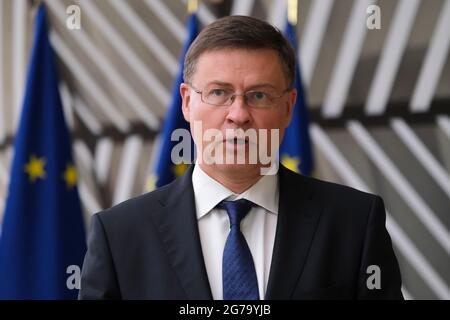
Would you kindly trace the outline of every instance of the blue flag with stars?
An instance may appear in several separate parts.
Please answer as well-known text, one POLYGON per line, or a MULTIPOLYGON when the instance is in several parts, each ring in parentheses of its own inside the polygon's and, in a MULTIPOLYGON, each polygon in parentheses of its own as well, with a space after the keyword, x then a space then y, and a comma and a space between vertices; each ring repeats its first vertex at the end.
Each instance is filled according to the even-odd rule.
MULTIPOLYGON (((183 81, 183 72, 185 55, 189 47, 196 37, 198 33, 198 22, 196 14, 192 13, 189 17, 187 23, 187 30, 188 35, 182 50, 179 61, 180 69, 172 89, 172 99, 167 113, 162 131, 160 143, 159 154, 156 163, 155 173, 152 175, 148 184, 148 189, 152 190, 168 184, 178 176, 182 175, 188 166, 186 163, 174 164, 171 159, 171 154, 173 147, 180 141, 171 141, 172 132, 176 129, 181 128, 189 130, 189 123, 184 119, 181 108, 182 102, 179 89, 180 85, 183 81)), ((186 160, 192 161, 194 153, 193 143, 191 140, 191 158, 186 160)), ((184 155, 185 159, 190 157, 184 155)))
POLYGON ((81 268, 86 249, 84 225, 79 198, 76 186, 77 180, 76 170, 72 160, 70 136, 65 122, 59 92, 54 54, 49 42, 45 8, 41 3, 36 16, 34 43, 29 68, 25 94, 19 127, 15 137, 14 150, 9 189, 0 238, 0 299, 72 299, 77 297, 79 282, 77 268, 81 268))
MULTIPOLYGON (((307 105, 301 79, 300 67, 297 60, 296 66, 294 87, 297 89, 297 98, 293 113, 291 122, 288 128, 286 129, 284 138, 280 148, 280 157, 282 164, 293 171, 301 173, 305 175, 311 175, 314 168, 313 155, 309 132, 309 118, 307 105)), ((297 49, 297 42, 295 28, 291 23, 287 22, 285 34, 286 37, 295 50, 297 49)))

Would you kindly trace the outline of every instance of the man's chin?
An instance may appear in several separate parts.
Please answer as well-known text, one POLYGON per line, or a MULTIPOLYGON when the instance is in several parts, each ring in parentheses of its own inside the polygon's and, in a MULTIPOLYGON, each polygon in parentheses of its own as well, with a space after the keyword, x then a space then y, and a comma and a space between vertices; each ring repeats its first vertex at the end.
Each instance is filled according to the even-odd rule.
POLYGON ((221 163, 207 164, 203 164, 207 166, 213 171, 216 171, 225 173, 230 176, 243 176, 241 177, 247 176, 264 175, 264 172, 267 172, 271 165, 263 165, 259 163, 254 164, 252 163, 221 163))
POLYGON ((262 165, 257 164, 243 163, 228 163, 230 164, 224 163, 226 164, 216 164, 215 166, 221 169, 226 170, 256 170, 262 165))

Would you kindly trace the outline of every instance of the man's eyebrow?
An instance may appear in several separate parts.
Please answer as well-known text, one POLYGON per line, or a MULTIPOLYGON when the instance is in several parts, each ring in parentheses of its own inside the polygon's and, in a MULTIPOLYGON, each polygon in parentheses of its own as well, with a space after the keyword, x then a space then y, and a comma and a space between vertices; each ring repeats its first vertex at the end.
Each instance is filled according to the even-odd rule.
MULTIPOLYGON (((274 85, 270 83, 261 83, 259 84, 255 84, 250 86, 245 90, 252 90, 260 88, 264 88, 268 87, 273 89, 277 89, 278 88, 274 85)), ((234 86, 230 83, 217 80, 214 80, 207 83, 206 86, 211 85, 216 85, 233 88, 234 86)))
POLYGON ((252 90, 260 88, 266 88, 268 87, 276 90, 277 88, 277 87, 270 83, 263 83, 259 84, 256 84, 248 87, 247 90, 252 90))
POLYGON ((207 86, 212 85, 216 85, 228 87, 232 87, 234 86, 230 83, 225 82, 217 80, 214 80, 209 82, 205 85, 207 86))

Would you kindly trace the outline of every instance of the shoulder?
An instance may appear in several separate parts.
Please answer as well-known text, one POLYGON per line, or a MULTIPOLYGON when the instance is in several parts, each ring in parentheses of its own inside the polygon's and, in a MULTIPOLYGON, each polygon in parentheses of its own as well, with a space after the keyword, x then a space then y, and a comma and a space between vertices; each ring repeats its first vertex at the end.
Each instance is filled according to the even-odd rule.
POLYGON ((140 221, 144 221, 150 217, 151 213, 162 209, 164 200, 170 188, 170 184, 158 189, 135 197, 122 202, 102 211, 99 212, 93 215, 100 220, 101 224, 105 226, 107 229, 111 228, 115 229, 122 228, 140 221))
POLYGON ((315 197, 331 200, 340 200, 350 198, 363 201, 371 201, 376 197, 380 198, 373 194, 366 192, 344 185, 332 182, 326 181, 296 173, 288 169, 281 166, 280 172, 282 184, 283 182, 289 187, 301 189, 309 193, 313 193, 315 197))
POLYGON ((335 201, 340 202, 345 201, 351 199, 352 201, 363 202, 371 202, 375 200, 375 198, 379 198, 377 195, 363 191, 344 185, 332 182, 321 180, 315 178, 302 176, 302 180, 309 185, 319 198, 330 201, 335 201))
POLYGON ((121 230, 125 232, 133 232, 137 230, 154 227, 153 219, 161 213, 167 213, 166 207, 178 203, 183 197, 187 203, 194 200, 192 182, 192 176, 193 166, 190 166, 184 174, 170 183, 151 192, 132 198, 100 212, 95 214, 93 218, 96 222, 100 222, 106 232, 110 231, 121 230))
POLYGON ((338 235, 332 239, 338 242, 343 240, 346 244, 349 240, 358 243, 362 243, 369 228, 374 228, 381 231, 384 230, 386 219, 386 213, 383 201, 379 196, 365 192, 343 185, 300 175, 295 173, 288 173, 290 183, 287 185, 288 191, 284 185, 285 192, 289 195, 282 195, 283 189, 282 184, 280 187, 280 199, 284 199, 292 208, 296 208, 297 212, 320 218, 320 230, 327 235, 338 235))
POLYGON ((320 205, 329 213, 334 213, 338 212, 340 217, 348 216, 350 218, 357 216, 361 217, 363 216, 367 218, 370 213, 374 211, 384 211, 384 207, 383 200, 377 195, 359 190, 351 187, 336 183, 325 181, 295 173, 284 168, 281 173, 283 177, 284 185, 281 186, 280 192, 287 188, 295 190, 290 192, 298 193, 298 199, 308 200, 320 205))

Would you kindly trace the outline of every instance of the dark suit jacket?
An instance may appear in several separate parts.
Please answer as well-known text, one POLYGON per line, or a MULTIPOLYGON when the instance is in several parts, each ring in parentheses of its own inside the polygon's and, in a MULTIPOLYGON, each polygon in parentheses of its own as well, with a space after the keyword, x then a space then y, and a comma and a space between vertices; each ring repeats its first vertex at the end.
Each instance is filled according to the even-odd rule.
MULTIPOLYGON (((385 209, 381 198, 343 186, 325 182, 299 175, 280 166, 279 176, 280 190, 278 219, 271 267, 265 299, 401 299, 401 279, 398 265, 385 224, 385 209), (371 265, 379 265, 381 273, 381 289, 368 289, 366 283, 369 275, 366 268, 371 265)), ((196 217, 194 194, 191 180, 193 165, 185 174, 172 183, 157 190, 127 201, 93 216, 88 244, 88 250, 84 261, 79 299, 212 299, 201 247, 196 217)))

